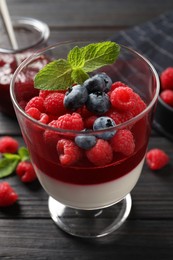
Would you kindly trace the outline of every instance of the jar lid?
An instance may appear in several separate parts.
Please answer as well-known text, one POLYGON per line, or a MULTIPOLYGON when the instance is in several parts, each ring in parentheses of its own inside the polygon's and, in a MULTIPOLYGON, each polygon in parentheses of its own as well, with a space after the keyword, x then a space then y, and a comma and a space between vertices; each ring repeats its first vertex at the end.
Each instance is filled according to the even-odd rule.
POLYGON ((6 47, 8 44, 6 43, 9 42, 7 33, 5 31, 2 35, 1 33, 0 47, 0 52, 3 53, 13 54, 27 50, 32 48, 36 48, 38 46, 46 42, 49 37, 50 33, 49 26, 45 23, 36 19, 28 17, 11 17, 12 22, 15 34, 19 47, 17 50, 11 48, 10 44, 9 43, 9 47, 10 48, 6 47), (4 45, 5 47, 1 47, 4 45))

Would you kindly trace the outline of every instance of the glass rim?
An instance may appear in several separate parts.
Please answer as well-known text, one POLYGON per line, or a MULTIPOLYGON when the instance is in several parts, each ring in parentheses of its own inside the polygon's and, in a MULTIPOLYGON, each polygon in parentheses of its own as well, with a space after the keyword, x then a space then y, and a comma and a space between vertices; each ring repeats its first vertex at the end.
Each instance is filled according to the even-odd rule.
POLYGON ((32 61, 37 58, 41 55, 45 53, 45 52, 60 46, 70 44, 83 44, 87 42, 85 41, 67 41, 65 42, 60 42, 49 46, 35 52, 27 58, 18 66, 13 75, 10 84, 10 95, 12 100, 13 106, 15 106, 20 112, 24 117, 41 127, 47 129, 62 133, 68 133, 79 134, 88 135, 94 132, 95 133, 101 133, 109 131, 117 130, 125 127, 134 123, 140 119, 149 112, 156 102, 159 95, 160 87, 160 81, 157 72, 151 62, 141 54, 129 47, 119 44, 121 48, 123 48, 127 51, 136 55, 141 59, 147 63, 155 79, 156 89, 155 93, 152 99, 145 109, 134 117, 122 123, 116 125, 116 126, 104 129, 98 130, 81 131, 65 129, 56 128, 46 124, 42 123, 28 115, 19 105, 15 97, 14 90, 14 88, 15 80, 17 76, 25 66, 26 66, 32 61))
POLYGON ((40 35, 36 41, 32 44, 26 46, 22 48, 15 49, 9 48, 0 48, 0 53, 7 54, 16 54, 20 52, 25 51, 28 49, 33 48, 43 42, 46 42, 49 37, 50 33, 50 30, 47 24, 41 21, 34 18, 29 17, 25 17, 13 16, 11 18, 14 28, 14 30, 21 27, 22 26, 24 28, 28 26, 32 27, 35 30, 40 33, 40 35))

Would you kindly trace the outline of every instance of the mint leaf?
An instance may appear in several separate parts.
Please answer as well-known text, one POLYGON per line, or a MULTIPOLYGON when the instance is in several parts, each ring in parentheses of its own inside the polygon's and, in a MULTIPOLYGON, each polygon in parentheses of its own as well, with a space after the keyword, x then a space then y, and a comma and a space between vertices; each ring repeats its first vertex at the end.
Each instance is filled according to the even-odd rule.
POLYGON ((7 157, 1 158, 0 163, 0 178, 6 177, 7 176, 13 173, 15 170, 19 161, 17 158, 8 158, 8 155, 7 157))
POLYGON ((82 51, 84 52, 85 61, 83 69, 86 72, 90 72, 95 70, 106 65, 111 64, 115 61, 119 54, 120 50, 120 46, 117 44, 113 42, 101 42, 103 43, 90 44, 84 47, 82 51))
POLYGON ((74 47, 69 53, 67 59, 73 69, 79 69, 83 67, 84 65, 85 60, 84 58, 84 54, 78 46, 74 47))
POLYGON ((75 83, 81 84, 89 77, 88 73, 106 65, 114 63, 118 56, 120 51, 120 46, 114 42, 108 41, 104 42, 98 43, 93 43, 88 45, 81 48, 76 46, 71 50, 67 56, 67 60, 61 59, 51 62, 44 67, 43 69, 38 72, 35 78, 34 82, 35 88, 46 90, 59 90, 66 89, 75 83))
POLYGON ((71 66, 68 61, 67 61, 63 59, 61 59, 51 62, 38 72, 34 80, 35 88, 41 89, 44 90, 50 90, 65 89, 69 87, 73 82, 71 76, 72 70, 71 66))
POLYGON ((20 147, 20 149, 18 151, 19 157, 20 155, 20 160, 23 161, 28 161, 30 158, 28 150, 26 147, 20 147))

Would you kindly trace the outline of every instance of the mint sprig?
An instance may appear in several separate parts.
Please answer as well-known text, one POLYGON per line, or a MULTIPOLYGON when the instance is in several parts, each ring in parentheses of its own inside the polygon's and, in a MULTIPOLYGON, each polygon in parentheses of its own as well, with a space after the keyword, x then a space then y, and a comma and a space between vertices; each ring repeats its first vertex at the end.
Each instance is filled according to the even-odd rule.
POLYGON ((80 48, 76 46, 69 52, 66 59, 59 59, 49 63, 41 70, 37 74, 34 81, 35 88, 45 90, 51 90, 66 89, 70 86, 75 83, 81 84, 89 77, 89 73, 106 65, 114 63, 118 56, 120 51, 120 46, 114 42, 106 41, 107 42, 96 43, 92 43, 86 46, 80 48))
POLYGON ((0 178, 3 178, 8 176, 12 174, 15 170, 17 166, 20 161, 25 161, 29 160, 29 154, 27 148, 23 147, 20 147, 17 154, 5 153, 3 153, 1 158, 0 159, 0 178))

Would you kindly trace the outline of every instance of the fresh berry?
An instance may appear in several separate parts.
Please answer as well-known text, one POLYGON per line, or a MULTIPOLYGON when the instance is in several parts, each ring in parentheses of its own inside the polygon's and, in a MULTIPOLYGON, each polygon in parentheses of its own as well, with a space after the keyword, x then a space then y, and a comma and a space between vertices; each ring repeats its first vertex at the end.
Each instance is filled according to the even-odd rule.
POLYGON ((74 87, 69 88, 65 95, 64 100, 64 106, 68 109, 72 111, 76 111, 76 110, 84 105, 88 97, 88 93, 87 89, 83 86, 79 85, 72 86, 74 87))
MULTIPOLYGON (((56 144, 60 138, 59 133, 55 130, 47 129, 44 133, 44 140, 47 145, 51 146, 56 144)), ((47 125, 51 127, 57 128, 57 120, 54 120, 52 121, 47 125)))
POLYGON ((128 86, 124 84, 124 83, 120 81, 117 81, 113 83, 111 87, 110 91, 112 91, 117 88, 120 87, 128 87, 128 86))
POLYGON ((34 181, 37 177, 34 169, 31 163, 26 161, 21 161, 23 162, 19 162, 18 167, 17 165, 16 172, 17 174, 20 178, 22 182, 30 182, 34 181))
POLYGON ((42 97, 36 96, 31 99, 30 100, 27 104, 25 108, 26 113, 28 109, 33 108, 37 108, 40 112, 44 112, 45 110, 44 105, 44 101, 42 97))
POLYGON ((154 148, 150 150, 149 150, 146 155, 146 162, 148 166, 151 170, 158 170, 162 168, 167 165, 169 161, 169 157, 168 156, 162 149, 154 148))
POLYGON ((121 153, 126 156, 129 156, 134 152, 135 148, 135 143, 133 135, 131 131, 126 129, 120 129, 122 130, 118 130, 114 136, 110 141, 110 143, 114 152, 118 152, 121 153))
POLYGON ((57 121, 57 128, 63 129, 72 130, 80 131, 84 129, 84 125, 81 115, 77 113, 72 113, 74 114, 65 114, 59 117, 57 121))
POLYGON ((116 132, 116 130, 109 130, 107 131, 108 128, 111 128, 116 126, 116 125, 113 119, 109 117, 105 116, 101 116, 103 117, 98 117, 95 121, 93 125, 93 130, 95 131, 104 130, 102 129, 107 130, 101 133, 96 134, 97 137, 101 139, 108 140, 112 138, 116 132))
POLYGON ((42 123, 47 124, 49 121, 49 116, 47 114, 43 113, 42 113, 36 108, 32 107, 30 108, 25 112, 33 118, 37 120, 42 123))
POLYGON ((161 87, 163 90, 166 89, 172 89, 173 91, 173 67, 169 67, 165 69, 160 75, 161 87))
POLYGON ((66 139, 62 139, 58 141, 57 146, 57 151, 59 155, 59 159, 61 164, 65 166, 69 166, 74 164, 78 162, 81 156, 81 151, 79 147, 71 140, 66 139))
POLYGON ((103 114, 107 112, 109 110, 110 106, 110 101, 108 95, 104 92, 97 92, 89 94, 86 104, 87 109, 97 115, 103 114))
POLYGON ((131 112, 133 115, 134 116, 138 115, 139 114, 146 108, 146 104, 136 92, 135 94, 136 104, 135 105, 131 111, 131 112))
POLYGON ((173 107, 173 90, 167 89, 166 89, 162 91, 160 95, 161 99, 168 105, 172 107, 173 107))
POLYGON ((99 166, 103 166, 112 162, 113 158, 113 151, 108 141, 106 141, 102 139, 98 139, 95 146, 90 149, 86 151, 86 155, 90 162, 94 164, 95 165, 99 166))
POLYGON ((0 185, 0 207, 4 207, 13 205, 17 200, 18 199, 18 195, 10 185, 8 182, 1 182, 0 185))
POLYGON ((93 127, 94 121, 99 117, 95 116, 91 116, 87 118, 84 120, 84 125, 86 129, 93 129, 93 127))
POLYGON ((47 96, 44 100, 44 105, 45 109, 48 114, 57 115, 59 116, 65 113, 66 111, 66 110, 63 103, 64 99, 64 94, 62 93, 53 92, 53 93, 47 95, 47 96))
POLYGON ((111 117, 114 121, 116 124, 117 125, 125 122, 131 119, 132 117, 133 119, 133 115, 132 111, 120 111, 112 109, 110 109, 106 114, 106 116, 111 117))
POLYGON ((75 142, 77 145, 78 146, 83 149, 86 150, 87 150, 93 147, 96 143, 96 137, 93 135, 89 135, 90 134, 86 135, 77 135, 75 138, 75 142))
POLYGON ((18 149, 19 145, 17 141, 17 140, 12 137, 8 136, 3 136, 5 137, 1 137, 0 140, 0 153, 16 153, 18 149))
POLYGON ((99 92, 107 92, 109 91, 112 84, 112 81, 109 76, 105 73, 100 73, 102 74, 97 74, 90 78, 86 80, 83 84, 83 85, 88 91, 88 93, 99 92))
POLYGON ((120 86, 122 87, 115 88, 112 92, 110 96, 110 99, 112 106, 119 110, 124 111, 130 110, 135 107, 136 103, 136 99, 134 93, 132 89, 128 87, 126 87, 120 86))

